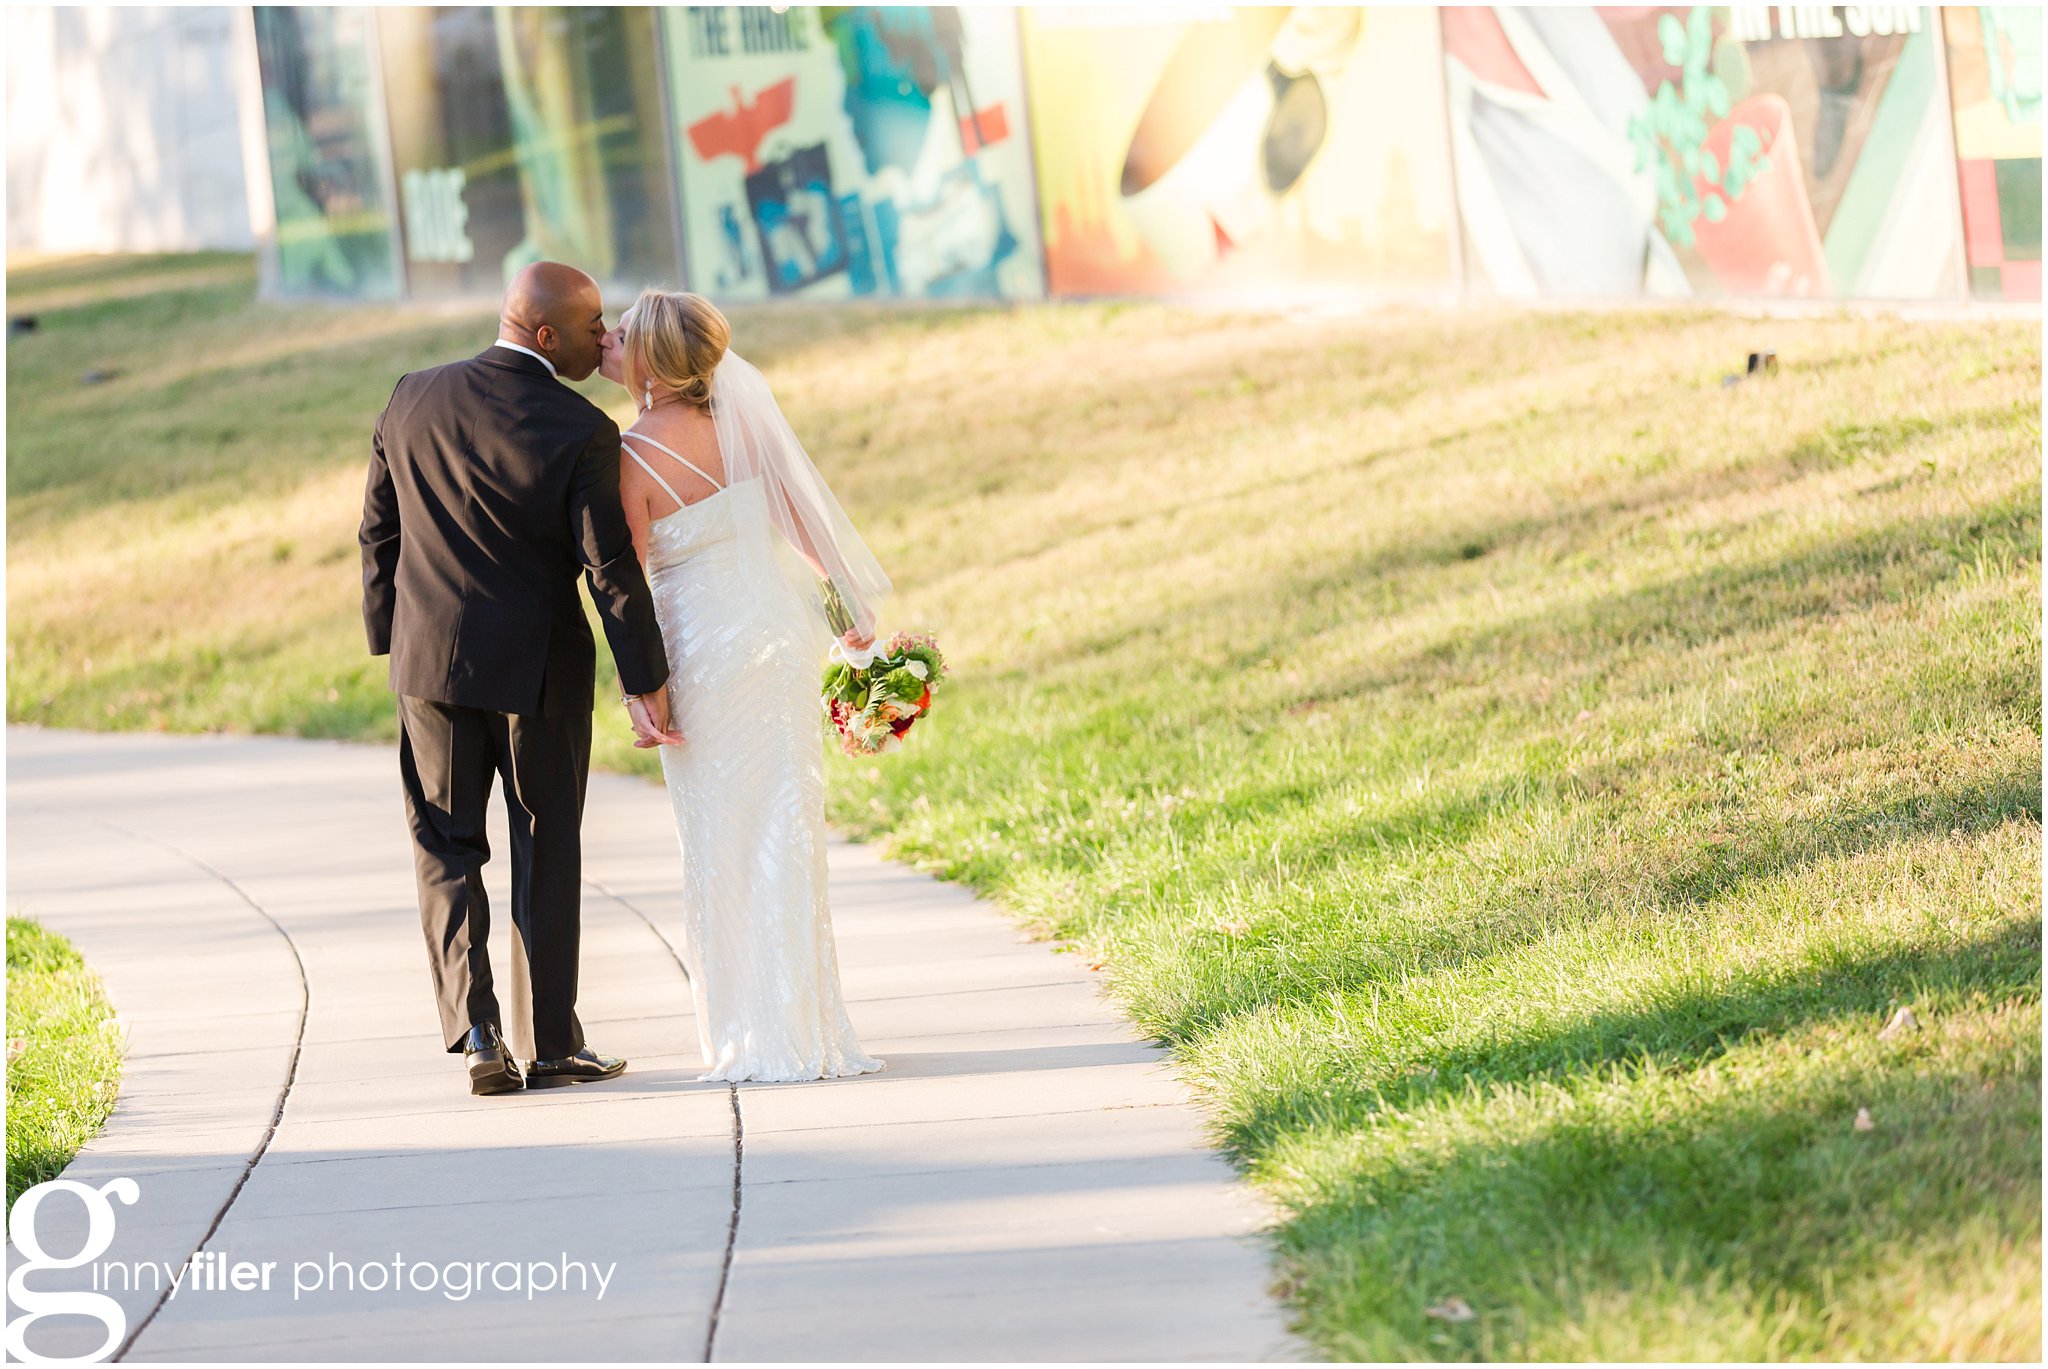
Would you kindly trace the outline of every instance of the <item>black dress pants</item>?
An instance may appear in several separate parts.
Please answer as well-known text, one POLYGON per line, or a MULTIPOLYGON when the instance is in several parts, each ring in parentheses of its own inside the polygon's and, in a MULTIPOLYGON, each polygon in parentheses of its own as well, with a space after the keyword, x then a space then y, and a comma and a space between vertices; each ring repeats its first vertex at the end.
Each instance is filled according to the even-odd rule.
POLYGON ((589 763, 591 716, 587 706, 544 715, 513 715, 399 696, 401 774, 414 848, 421 917, 444 1038, 450 1052, 458 1051, 472 1024, 502 1025, 488 952, 490 912, 481 871, 490 854, 484 819, 494 773, 504 780, 511 846, 511 910, 524 977, 530 983, 534 1057, 547 1060, 572 1055, 585 1045, 576 1010, 580 932, 580 831, 589 763))

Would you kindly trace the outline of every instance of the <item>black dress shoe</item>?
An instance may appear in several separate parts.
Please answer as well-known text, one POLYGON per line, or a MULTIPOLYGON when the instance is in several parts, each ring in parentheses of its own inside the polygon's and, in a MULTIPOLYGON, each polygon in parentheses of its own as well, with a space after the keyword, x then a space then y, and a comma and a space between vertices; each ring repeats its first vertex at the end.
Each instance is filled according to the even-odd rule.
POLYGON ((586 1082, 614 1077, 623 1072, 627 1063, 626 1059, 600 1055, 586 1047, 571 1056, 532 1062, 526 1069, 527 1086, 538 1088, 586 1082))
POLYGON ((525 1086, 516 1059, 506 1047, 495 1024, 486 1022, 473 1025, 462 1043, 473 1095, 481 1096, 517 1091, 525 1086))

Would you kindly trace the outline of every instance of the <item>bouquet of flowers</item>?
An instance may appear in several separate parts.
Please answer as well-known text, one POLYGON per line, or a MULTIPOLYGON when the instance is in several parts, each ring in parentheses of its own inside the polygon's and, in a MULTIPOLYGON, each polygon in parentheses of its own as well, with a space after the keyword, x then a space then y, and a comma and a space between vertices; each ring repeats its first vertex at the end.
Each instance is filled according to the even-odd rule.
POLYGON ((886 643, 862 650, 835 642, 823 678, 823 707, 840 736, 842 748, 849 756, 874 755, 890 749, 909 731, 915 720, 930 711, 933 690, 948 673, 943 655, 930 634, 898 633, 886 643))

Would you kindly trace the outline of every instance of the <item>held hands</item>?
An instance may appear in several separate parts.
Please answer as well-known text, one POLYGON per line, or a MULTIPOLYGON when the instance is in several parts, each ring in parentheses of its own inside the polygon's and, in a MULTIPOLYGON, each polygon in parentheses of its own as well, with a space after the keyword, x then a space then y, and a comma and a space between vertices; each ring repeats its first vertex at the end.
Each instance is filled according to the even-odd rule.
POLYGON ((636 736, 635 749, 648 749, 661 745, 681 746, 685 740, 681 733, 672 727, 667 691, 663 689, 649 694, 625 699, 628 715, 636 736))

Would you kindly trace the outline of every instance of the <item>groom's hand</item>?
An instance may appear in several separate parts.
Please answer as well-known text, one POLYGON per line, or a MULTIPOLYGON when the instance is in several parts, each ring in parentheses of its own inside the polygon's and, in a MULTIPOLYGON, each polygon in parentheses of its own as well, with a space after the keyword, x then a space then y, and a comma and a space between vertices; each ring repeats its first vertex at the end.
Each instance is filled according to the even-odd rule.
POLYGON ((636 736, 635 749, 647 749, 660 745, 682 746, 685 740, 681 733, 672 727, 666 689, 629 699, 628 711, 636 736))

